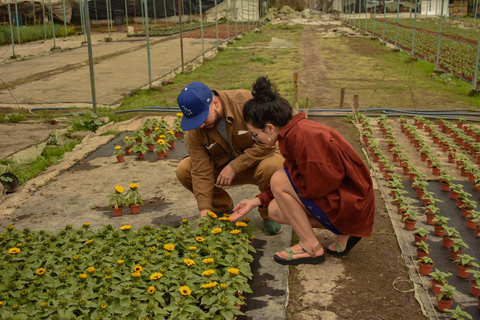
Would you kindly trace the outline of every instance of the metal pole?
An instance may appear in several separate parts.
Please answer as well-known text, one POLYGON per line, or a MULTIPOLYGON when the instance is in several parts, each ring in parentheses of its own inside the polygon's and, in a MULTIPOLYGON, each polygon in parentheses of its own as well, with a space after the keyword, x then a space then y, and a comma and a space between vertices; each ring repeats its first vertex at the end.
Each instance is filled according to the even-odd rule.
POLYGON ((397 0, 397 13, 396 28, 395 43, 395 47, 397 47, 398 34, 399 22, 399 12, 400 4, 400 0, 397 0))
POLYGON ((145 18, 146 30, 147 48, 147 54, 148 66, 149 84, 149 89, 151 86, 151 69, 150 50, 149 36, 148 17, 148 9, 147 0, 144 0, 145 6, 145 10, 144 8, 146 20, 145 18))
POLYGON ((247 0, 247 32, 250 28, 250 2, 249 4, 250 0, 247 0))
POLYGON ((374 13, 373 28, 373 32, 372 30, 373 36, 375 36, 375 32, 376 16, 376 3, 377 3, 375 0, 374 7, 374 13))
POLYGON ((367 10, 368 12, 367 7, 367 0, 365 0, 365 33, 367 33, 367 10))
POLYGON ((66 17, 65 1, 65 0, 62 1, 63 13, 64 23, 65 39, 67 36, 67 32, 66 17))
POLYGON ((358 28, 361 33, 361 31, 360 17, 361 13, 361 0, 358 0, 358 11, 359 9, 358 16, 358 28))
POLYGON ((35 0, 32 0, 33 10, 33 24, 36 25, 36 21, 35 6, 35 0))
POLYGON ((181 3, 182 0, 178 0, 179 12, 179 22, 180 40, 181 56, 182 74, 184 71, 184 61, 183 48, 183 44, 182 25, 182 9, 183 7, 181 3))
POLYGON ((155 2, 157 1, 153 0, 153 4, 154 18, 154 22, 155 26, 157 25, 157 21, 156 10, 155 2))
POLYGON ((125 0, 125 8, 126 20, 127 34, 128 32, 128 7, 127 0, 125 0))
POLYGON ((243 4, 243 0, 240 0, 241 4, 241 9, 242 25, 242 33, 243 35, 245 31, 244 30, 244 17, 243 4))
POLYGON ((106 0, 106 5, 107 21, 108 37, 109 38, 111 38, 110 25, 109 21, 110 17, 109 15, 110 9, 109 11, 110 1, 108 0, 106 0))
POLYGON ((79 1, 79 8, 80 12, 81 24, 82 31, 84 38, 84 42, 86 42, 86 34, 84 17, 83 2, 81 1, 79 1))
POLYGON ((107 0, 109 3, 109 18, 108 22, 109 22, 110 29, 113 29, 113 21, 112 8, 112 4, 111 0, 107 0))
POLYGON ((358 0, 353 0, 354 5, 353 10, 353 25, 355 25, 356 17, 356 1, 358 0))
POLYGON ((174 15, 173 13, 174 17, 176 14, 175 0, 172 0, 173 4, 174 15))
POLYGON ((191 0, 189 0, 189 7, 190 17, 189 21, 191 24, 192 20, 192 5, 191 0))
POLYGON ((142 0, 140 0, 141 7, 142 21, 142 28, 143 32, 147 32, 145 30, 145 19, 144 10, 144 6, 142 2, 142 0))
POLYGON ((168 25, 167 18, 167 13, 166 4, 166 0, 163 1, 164 5, 164 9, 165 19, 165 23, 166 27, 168 25))
POLYGON ((230 0, 226 0, 226 10, 227 26, 227 41, 228 41, 230 37, 229 28, 229 10, 228 1, 230 0))
POLYGON ((201 33, 202 47, 202 54, 203 58, 205 56, 204 43, 204 38, 203 25, 202 8, 202 4, 201 0, 199 0, 200 14, 201 33))
POLYGON ((236 4, 237 6, 236 1, 237 0, 234 0, 234 6, 235 14, 234 12, 235 22, 235 35, 237 39, 238 36, 238 29, 237 25, 238 19, 238 10, 236 4))
POLYGON ((475 8, 474 21, 474 28, 476 28, 476 19, 477 15, 478 3, 479 0, 477 0, 475 4, 475 8))
POLYGON ((217 0, 214 1, 215 9, 215 15, 216 31, 216 42, 218 48, 219 45, 219 41, 218 24, 217 7, 217 0))
POLYGON ((96 115, 97 113, 96 96, 95 87, 94 74, 93 61, 92 46, 91 42, 90 25, 90 21, 88 4, 88 0, 84 0, 85 2, 85 11, 86 25, 87 41, 88 45, 89 65, 90 73, 91 89, 92 95, 93 111, 96 115))
POLYGON ((52 4, 51 0, 50 1, 50 12, 51 16, 52 30, 53 44, 53 48, 57 48, 56 47, 55 30, 53 17, 53 13, 52 4))
POLYGON ((411 54, 414 55, 415 55, 414 51, 415 45, 415 35, 416 31, 417 13, 417 6, 418 0, 415 0, 415 4, 414 21, 413 35, 412 42, 412 49, 411 54))
POLYGON ((44 0, 42 0, 42 11, 43 19, 44 29, 45 41, 47 38, 47 32, 45 20, 46 20, 45 11, 45 9, 44 0))
POLYGON ((444 0, 442 0, 441 5, 442 5, 441 9, 440 26, 438 41, 437 49, 437 53, 436 60, 435 64, 438 69, 439 65, 439 61, 441 42, 442 29, 443 21, 443 16, 444 4, 444 0))
POLYGON ((94 7, 96 20, 98 23, 98 16, 97 7, 96 0, 94 0, 94 7))
MULTIPOLYGON (((460 10, 459 17, 459 21, 461 21, 462 13, 463 4, 463 0, 461 0, 460 10)), ((468 3, 467 6, 468 8, 468 3)))
MULTIPOLYGON (((20 31, 19 19, 18 8, 18 4, 17 0, 15 0, 15 12, 16 16, 15 19, 15 23, 17 28, 18 44, 22 43, 21 42, 20 31)), ((53 21, 52 22, 53 24, 53 21)))
POLYGON ((436 0, 435 15, 435 22, 438 14, 438 4, 439 2, 440 1, 436 0))
POLYGON ((14 37, 12 21, 10 6, 10 4, 7 4, 9 19, 10 29, 11 33, 11 37, 12 47, 13 57, 15 57, 15 48, 14 37))
POLYGON ((478 72, 479 64, 480 46, 480 33, 479 31, 479 36, 477 48, 476 61, 474 77, 473 82, 473 88, 476 89, 477 87, 478 72))
POLYGON ((386 19, 386 4, 384 0, 384 14, 383 29, 383 39, 385 42, 385 35, 386 19))

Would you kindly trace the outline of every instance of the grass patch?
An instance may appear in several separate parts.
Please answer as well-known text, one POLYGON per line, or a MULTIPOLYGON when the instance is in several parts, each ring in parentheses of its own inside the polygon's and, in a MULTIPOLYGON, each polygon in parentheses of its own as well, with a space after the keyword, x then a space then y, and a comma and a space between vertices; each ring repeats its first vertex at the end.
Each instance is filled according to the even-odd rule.
MULTIPOLYGON (((29 42, 38 40, 45 39, 45 29, 42 23, 41 25, 29 26, 20 26, 20 37, 21 43, 29 42)), ((9 26, 0 26, 0 45, 11 45, 11 32, 9 26)), ((63 24, 55 24, 55 37, 65 37, 65 29, 63 24)), ((46 25, 46 34, 48 39, 53 38, 52 26, 51 22, 46 25)), ((13 34, 15 43, 18 43, 18 27, 13 27, 13 34)), ((67 26, 67 36, 75 33, 74 26, 67 26)))
POLYGON ((260 56, 250 57, 250 61, 257 62, 265 64, 272 64, 276 63, 273 59, 266 57, 264 57, 260 56))
POLYGON ((59 163, 63 155, 67 152, 72 151, 79 142, 80 141, 72 140, 62 146, 47 146, 43 152, 41 156, 37 157, 32 163, 28 164, 17 164, 13 162, 9 159, 4 159, 0 160, 0 164, 6 165, 10 165, 11 170, 9 171, 17 176, 22 184, 35 177, 45 170, 50 166, 59 163))
POLYGON ((107 130, 107 131, 101 134, 100 136, 103 136, 114 135, 115 137, 120 134, 120 131, 116 130, 107 130))

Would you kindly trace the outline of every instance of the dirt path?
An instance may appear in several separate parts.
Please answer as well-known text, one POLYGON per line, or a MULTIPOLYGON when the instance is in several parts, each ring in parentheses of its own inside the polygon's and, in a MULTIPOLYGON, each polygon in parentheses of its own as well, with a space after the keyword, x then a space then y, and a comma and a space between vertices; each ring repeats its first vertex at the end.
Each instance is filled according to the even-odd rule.
MULTIPOLYGON (((287 314, 289 319, 366 319, 370 318, 387 319, 425 319, 408 282, 409 277, 389 217, 385 210, 383 200, 377 191, 377 214, 372 238, 363 240, 346 258, 334 258, 330 256, 322 267, 301 266, 291 269, 289 284, 291 293, 287 314), (411 312, 408 316, 404 314, 405 310, 411 312)), ((318 26, 304 26, 302 41, 302 52, 303 69, 301 75, 304 79, 301 83, 303 94, 311 97, 311 108, 324 108, 335 99, 335 93, 326 81, 334 72, 325 60, 325 50, 316 44, 316 34, 319 33, 318 26)), ((357 129, 353 125, 349 125, 341 118, 324 118, 314 117, 313 120, 321 122, 335 129, 347 138, 366 161, 359 141, 357 129)), ((316 233, 323 246, 327 245, 333 241, 332 234, 326 231, 320 231, 316 233)))

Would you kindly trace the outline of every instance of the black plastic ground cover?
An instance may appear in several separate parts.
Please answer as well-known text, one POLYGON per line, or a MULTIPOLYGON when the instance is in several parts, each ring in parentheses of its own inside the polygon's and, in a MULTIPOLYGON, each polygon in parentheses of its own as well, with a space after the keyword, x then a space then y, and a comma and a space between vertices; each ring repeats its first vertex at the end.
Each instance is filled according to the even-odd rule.
MULTIPOLYGON (((435 264, 433 270, 437 269, 444 272, 449 272, 453 275, 447 278, 449 284, 455 287, 457 291, 465 294, 461 296, 455 296, 455 300, 452 309, 459 305, 465 311, 472 315, 473 319, 480 319, 480 313, 476 298, 470 292, 470 285, 469 280, 473 278, 463 279, 457 277, 457 266, 449 257, 449 253, 448 249, 444 248, 441 237, 435 235, 433 226, 428 225, 424 219, 418 220, 416 225, 416 229, 422 227, 430 232, 426 240, 431 250, 430 256, 433 260, 435 264)), ((429 180, 428 191, 433 192, 435 198, 441 200, 437 205, 440 209, 440 215, 450 218, 447 226, 456 228, 460 233, 462 240, 470 247, 462 252, 471 255, 480 265, 480 238, 476 238, 476 231, 466 228, 466 220, 462 216, 461 209, 457 208, 457 201, 450 199, 450 194, 441 190, 441 182, 434 180, 429 180)), ((472 195, 471 200, 479 201, 479 193, 473 189, 472 183, 467 181, 453 181, 452 183, 463 185, 463 189, 472 195)), ((413 205, 417 205, 421 208, 422 204, 420 199, 416 198, 416 192, 411 186, 411 182, 405 180, 404 185, 409 197, 416 199, 413 205)), ((433 298, 434 296, 430 289, 429 293, 433 298)), ((421 216, 423 209, 418 210, 421 216)), ((413 231, 411 241, 413 246, 413 231)), ((479 270, 480 268, 473 268, 479 270)))

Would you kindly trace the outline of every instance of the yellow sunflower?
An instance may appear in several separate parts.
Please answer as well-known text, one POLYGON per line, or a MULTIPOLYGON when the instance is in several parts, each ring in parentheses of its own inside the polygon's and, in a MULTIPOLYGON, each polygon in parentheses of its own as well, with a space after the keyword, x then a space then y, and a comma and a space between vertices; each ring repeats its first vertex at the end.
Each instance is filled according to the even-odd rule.
POLYGON ((217 216, 214 212, 210 211, 208 213, 210 217, 215 218, 217 218, 217 216))
POLYGON ((94 267, 90 267, 86 269, 88 270, 87 271, 91 273, 95 271, 95 268, 94 267))
POLYGON ((126 136, 125 139, 128 140, 129 138, 130 137, 126 136))
POLYGON ((159 280, 162 276, 163 278, 163 274, 158 272, 157 273, 153 273, 150 277, 151 280, 159 280))
POLYGON ((210 269, 203 271, 202 275, 206 276, 210 276, 214 274, 215 272, 214 270, 210 269))
POLYGON ((124 263, 124 260, 117 260, 117 263, 120 265, 124 263))
POLYGON ((40 268, 35 272, 39 275, 44 275, 46 271, 46 269, 44 268, 40 268))
POLYGON ((173 251, 175 248, 176 247, 172 244, 166 244, 164 245, 164 249, 165 249, 169 251, 173 251))
POLYGON ((139 187, 139 185, 134 183, 130 183, 132 184, 129 184, 130 189, 132 189, 132 190, 139 187))
POLYGON ((139 272, 133 272, 132 275, 134 278, 138 278, 141 277, 141 273, 139 272))
POLYGON ((213 263, 214 261, 214 259, 212 258, 205 258, 207 259, 203 259, 203 262, 206 264, 213 263))
POLYGON ((140 272, 144 270, 143 269, 141 266, 137 265, 134 267, 134 271, 136 272, 140 272))
POLYGON ((220 228, 214 228, 214 230, 213 228, 211 232, 214 234, 217 234, 222 232, 222 229, 220 228))
POLYGON ((20 248, 17 248, 13 247, 15 248, 11 248, 7 251, 11 254, 16 254, 20 252, 21 252, 20 248))
POLYGON ((85 245, 89 245, 89 244, 93 243, 93 241, 95 240, 91 239, 87 241, 86 240, 85 245))
POLYGON ((117 150, 119 150, 123 147, 119 146, 116 146, 115 149, 117 150))
POLYGON ((205 239, 203 237, 199 236, 197 236, 196 239, 196 241, 201 242, 205 241, 205 239))
POLYGON ((83 273, 78 276, 82 279, 86 279, 88 277, 87 274, 85 274, 83 273))
POLYGON ((175 114, 178 115, 176 116, 182 118, 183 117, 183 113, 179 113, 175 114))
POLYGON ((164 135, 160 135, 159 137, 160 139, 164 139, 167 137, 164 135))
POLYGON ((131 225, 122 225, 124 226, 120 227, 121 230, 126 231, 131 229, 131 225))
POLYGON ((195 264, 195 261, 193 259, 185 258, 184 261, 185 264, 190 267, 191 266, 195 264))
POLYGON ((116 192, 121 193, 123 193, 124 189, 122 186, 118 185, 116 186, 115 187, 116 192))
POLYGON ((148 294, 152 295, 153 294, 155 293, 155 287, 154 286, 150 286, 148 290, 148 294))
POLYGON ((174 131, 170 130, 166 132, 168 133, 166 134, 174 135, 175 134, 174 131))
POLYGON ((243 220, 244 222, 248 222, 251 220, 247 217, 244 217, 243 220))
POLYGON ((190 246, 188 249, 188 250, 193 251, 197 249, 197 247, 195 246, 190 246))
POLYGON ((247 224, 244 222, 236 222, 236 226, 239 227, 247 227, 247 224))
POLYGON ((161 139, 158 139, 157 142, 158 143, 161 145, 164 145, 165 144, 165 140, 161 139))
POLYGON ((215 281, 216 282, 212 282, 205 284, 202 285, 202 288, 213 288, 219 284, 215 281))
POLYGON ((238 234, 242 231, 238 229, 235 229, 230 232, 232 234, 238 234))
POLYGON ((239 269, 235 268, 231 268, 227 270, 229 273, 236 275, 239 273, 239 269))
POLYGON ((191 290, 188 286, 181 286, 179 289, 180 293, 185 296, 190 295, 192 291, 191 290))
POLYGON ((218 218, 218 220, 223 221, 230 221, 230 217, 225 216, 223 217, 218 218))

